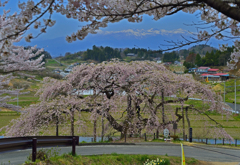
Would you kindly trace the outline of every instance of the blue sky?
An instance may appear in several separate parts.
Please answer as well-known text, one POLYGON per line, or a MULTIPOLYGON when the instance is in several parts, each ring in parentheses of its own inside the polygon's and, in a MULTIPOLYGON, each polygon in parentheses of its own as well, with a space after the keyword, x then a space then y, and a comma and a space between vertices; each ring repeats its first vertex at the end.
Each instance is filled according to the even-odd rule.
MULTIPOLYGON (((93 45, 102 46, 110 46, 116 48, 131 48, 137 46, 143 48, 157 50, 160 46, 163 48, 167 48, 160 45, 163 44, 167 45, 166 40, 170 41, 171 40, 175 41, 177 40, 181 40, 181 35, 188 36, 189 38, 190 34, 187 31, 196 32, 196 28, 193 26, 186 26, 185 24, 197 23, 200 19, 194 14, 190 14, 179 12, 179 13, 169 16, 163 18, 157 21, 153 20, 151 16, 144 15, 143 22, 139 23, 130 23, 126 20, 121 21, 117 23, 111 23, 105 28, 101 28, 97 34, 89 34, 84 40, 80 41, 79 40, 72 43, 68 43, 65 41, 65 37, 73 32, 76 32, 82 26, 86 24, 73 19, 68 19, 60 14, 53 14, 52 18, 58 22, 52 27, 48 27, 46 34, 43 34, 36 39, 35 39, 30 43, 24 41, 24 39, 17 45, 30 46, 38 45, 38 47, 43 48, 47 51, 54 57, 61 55, 63 55, 67 52, 72 52, 82 51, 92 47, 93 45)), ((11 9, 12 12, 17 10, 17 5, 16 0, 10 0, 9 4, 4 9, 11 9)), ((213 39, 207 44, 217 48, 219 43, 224 43, 213 39)), ((32 28, 26 34, 30 33, 37 34, 38 31, 32 28)), ((46 14, 46 19, 48 16, 46 14)))

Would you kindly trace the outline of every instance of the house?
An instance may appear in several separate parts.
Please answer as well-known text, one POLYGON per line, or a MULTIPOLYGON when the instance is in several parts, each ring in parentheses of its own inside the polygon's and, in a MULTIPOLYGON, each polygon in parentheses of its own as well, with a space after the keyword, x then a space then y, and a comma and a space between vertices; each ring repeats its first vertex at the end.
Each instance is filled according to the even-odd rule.
POLYGON ((225 73, 210 74, 206 73, 205 74, 201 74, 200 78, 201 77, 205 79, 209 78, 208 79, 208 81, 225 81, 229 79, 229 74, 225 73))
POLYGON ((229 79, 229 74, 225 73, 218 73, 213 75, 218 76, 220 76, 220 81, 225 81, 229 79))
POLYGON ((167 66, 172 64, 172 62, 165 62, 164 65, 167 66))
POLYGON ((208 74, 216 74, 220 72, 220 70, 218 69, 208 69, 208 74))
POLYGON ((177 61, 175 61, 174 64, 177 65, 181 65, 181 62, 177 61))
POLYGON ((206 74, 201 74, 201 76, 199 76, 206 80, 207 78, 208 80, 209 81, 220 81, 220 76, 210 75, 212 74, 208 74, 204 73, 206 74))
POLYGON ((187 72, 191 73, 195 73, 197 69, 198 68, 190 68, 188 69, 189 71, 187 72))
POLYGON ((132 56, 132 57, 136 55, 133 53, 129 53, 125 56, 132 56))
POLYGON ((196 71, 197 74, 200 74, 207 73, 210 68, 208 67, 199 67, 196 71))

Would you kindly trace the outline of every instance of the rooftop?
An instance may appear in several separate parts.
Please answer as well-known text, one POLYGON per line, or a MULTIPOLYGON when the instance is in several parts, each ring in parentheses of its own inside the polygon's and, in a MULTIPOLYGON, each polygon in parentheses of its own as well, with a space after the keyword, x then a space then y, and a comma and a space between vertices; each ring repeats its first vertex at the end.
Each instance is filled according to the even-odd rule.
POLYGON ((197 69, 208 69, 210 67, 200 67, 197 69))
POLYGON ((210 69, 207 71, 218 71, 220 69, 210 69))

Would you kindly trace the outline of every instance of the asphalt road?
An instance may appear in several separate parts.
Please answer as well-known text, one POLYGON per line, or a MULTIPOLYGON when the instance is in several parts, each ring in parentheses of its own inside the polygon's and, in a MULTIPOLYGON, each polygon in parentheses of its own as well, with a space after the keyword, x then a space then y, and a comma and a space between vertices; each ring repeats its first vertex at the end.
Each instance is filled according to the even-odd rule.
MULTIPOLYGON (((181 149, 180 145, 167 143, 155 144, 154 143, 148 144, 141 143, 136 145, 107 145, 77 146, 76 151, 78 155, 90 155, 109 154, 113 153, 124 154, 139 154, 160 155, 164 155, 166 154, 170 156, 181 156, 181 149)), ((185 157, 192 157, 200 160, 218 162, 240 162, 240 150, 234 149, 217 148, 205 146, 194 146, 196 147, 188 146, 184 146, 185 157)), ((2 165, 6 164, 7 165, 16 165, 24 163, 31 152, 29 148, 28 150, 15 151, 11 152, 0 153, 0 164, 2 165)), ((71 147, 60 147, 60 154, 67 153, 71 152, 71 147)))
MULTIPOLYGON (((235 104, 234 103, 230 103, 226 102, 226 104, 228 104, 232 109, 233 110, 235 111, 235 104)), ((236 112, 237 110, 240 114, 240 104, 236 104, 236 112)))

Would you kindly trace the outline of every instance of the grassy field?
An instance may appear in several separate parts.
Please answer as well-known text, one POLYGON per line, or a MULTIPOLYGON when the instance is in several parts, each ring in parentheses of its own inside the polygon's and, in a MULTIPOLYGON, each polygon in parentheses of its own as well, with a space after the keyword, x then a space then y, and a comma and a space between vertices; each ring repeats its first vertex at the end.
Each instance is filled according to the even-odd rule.
MULTIPOLYGON (((47 162, 47 164, 52 165, 62 164, 67 165, 83 165, 87 164, 96 165, 105 165, 109 164, 120 165, 142 165, 149 160, 156 160, 158 159, 163 161, 166 163, 160 163, 163 165, 177 165, 181 164, 181 157, 168 156, 154 155, 128 155, 112 153, 113 154, 87 156, 83 156, 79 155, 75 156, 71 156, 71 154, 66 154, 59 156, 52 157, 50 158, 46 161, 39 162, 39 164, 43 164, 47 162)), ((186 158, 186 165, 195 165, 206 164, 193 158, 186 158)), ((30 165, 32 163, 26 163, 26 165, 30 165)))
MULTIPOLYGON (((52 59, 47 59, 47 61, 45 65, 46 68, 51 69, 58 69, 56 68, 60 69, 64 69, 67 67, 63 65, 60 65, 59 63, 52 59)), ((63 64, 65 64, 64 62, 63 64)))
MULTIPOLYGON (((231 79, 225 82, 226 89, 225 87, 225 101, 231 103, 233 103, 235 101, 235 80, 233 79, 231 79)), ((213 89, 220 94, 224 99, 224 82, 220 83, 218 83, 212 84, 213 89)), ((240 86, 237 85, 240 85, 240 81, 239 78, 236 82, 237 87, 236 88, 237 89, 236 96, 237 104, 240 104, 240 86)), ((210 82, 209 84, 211 84, 210 82)))

